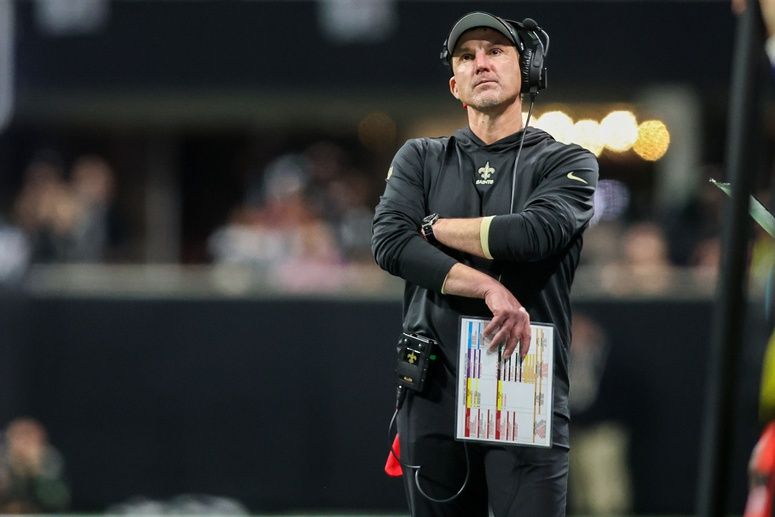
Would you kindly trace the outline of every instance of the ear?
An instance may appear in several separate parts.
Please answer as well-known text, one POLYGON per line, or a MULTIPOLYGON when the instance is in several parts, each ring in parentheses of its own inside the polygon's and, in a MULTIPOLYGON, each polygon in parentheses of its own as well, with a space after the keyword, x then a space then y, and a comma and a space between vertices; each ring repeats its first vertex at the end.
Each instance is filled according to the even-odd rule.
POLYGON ((449 81, 449 85, 451 95, 460 101, 460 97, 456 81, 454 76, 452 76, 449 81))

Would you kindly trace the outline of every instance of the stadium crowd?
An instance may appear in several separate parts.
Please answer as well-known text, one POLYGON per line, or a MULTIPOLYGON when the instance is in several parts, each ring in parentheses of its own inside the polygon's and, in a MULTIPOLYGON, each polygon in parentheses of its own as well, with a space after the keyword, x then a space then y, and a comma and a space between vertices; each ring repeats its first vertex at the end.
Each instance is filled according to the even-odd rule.
MULTIPOLYGON (((334 291, 368 277, 377 289, 383 277, 374 265, 369 247, 371 217, 383 184, 384 171, 356 162, 352 148, 323 139, 295 149, 284 150, 259 165, 260 174, 245 174, 243 193, 223 214, 210 214, 211 227, 202 230, 209 238, 196 246, 207 250, 208 261, 214 265, 241 266, 257 273, 256 280, 286 291, 334 291)), ((130 177, 119 182, 108 159, 93 154, 76 156, 68 170, 59 154, 42 150, 30 159, 19 187, 0 220, 0 279, 6 284, 20 281, 30 264, 93 263, 136 263, 139 256, 128 236, 143 235, 143 229, 132 227, 127 221, 143 221, 143 217, 118 210, 115 201, 125 195, 116 185, 133 181, 130 177)), ((637 196, 649 198, 650 193, 637 191, 623 181, 606 179, 606 155, 601 156, 601 184, 596 195, 596 216, 586 235, 581 267, 605 290, 614 294, 658 294, 680 285, 713 286, 720 259, 719 237, 724 195, 710 183, 703 182, 688 204, 660 214, 647 203, 629 201, 637 196)), ((775 246, 758 227, 750 257, 753 283, 762 281, 775 254, 775 246)), ((756 194, 766 204, 769 197, 765 190, 756 194)))

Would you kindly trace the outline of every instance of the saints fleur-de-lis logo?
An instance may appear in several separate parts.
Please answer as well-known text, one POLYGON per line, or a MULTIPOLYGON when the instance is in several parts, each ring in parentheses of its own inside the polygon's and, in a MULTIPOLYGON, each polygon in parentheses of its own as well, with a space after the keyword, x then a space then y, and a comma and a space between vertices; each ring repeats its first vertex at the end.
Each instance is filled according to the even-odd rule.
POLYGON ((483 167, 479 168, 478 172, 484 180, 488 180, 493 173, 496 172, 494 168, 490 167, 489 160, 483 167))
POLYGON ((490 185, 494 183, 492 177, 495 171, 490 165, 488 160, 485 165, 477 170, 480 177, 476 182, 476 184, 486 184, 490 185))

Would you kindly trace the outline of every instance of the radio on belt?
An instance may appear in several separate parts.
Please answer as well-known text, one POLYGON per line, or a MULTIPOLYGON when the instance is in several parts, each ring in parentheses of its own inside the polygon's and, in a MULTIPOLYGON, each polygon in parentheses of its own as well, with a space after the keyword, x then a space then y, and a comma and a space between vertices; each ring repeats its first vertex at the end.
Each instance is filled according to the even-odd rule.
POLYGON ((418 392, 422 391, 429 367, 430 361, 435 360, 436 356, 433 349, 438 344, 435 340, 419 335, 403 333, 399 340, 397 348, 398 352, 398 358, 396 372, 399 385, 403 386, 418 392))

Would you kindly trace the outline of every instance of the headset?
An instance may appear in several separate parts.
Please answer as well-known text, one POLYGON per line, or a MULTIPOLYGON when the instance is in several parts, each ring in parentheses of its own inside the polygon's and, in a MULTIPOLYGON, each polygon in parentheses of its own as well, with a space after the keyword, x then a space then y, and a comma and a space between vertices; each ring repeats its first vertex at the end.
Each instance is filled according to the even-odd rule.
MULTIPOLYGON (((502 18, 492 15, 496 19, 502 24, 515 43, 519 52, 520 58, 521 84, 521 93, 536 94, 547 87, 547 69, 545 61, 549 51, 550 37, 532 18, 526 18, 521 22, 502 18), (544 36, 545 42, 541 39, 540 34, 544 36)), ((448 37, 443 42, 440 59, 447 67, 451 66, 451 54, 448 48, 448 37)))

